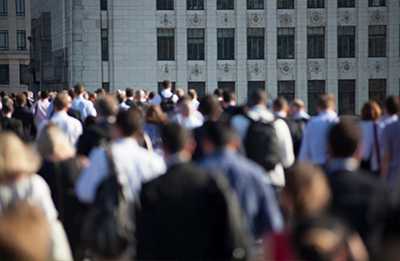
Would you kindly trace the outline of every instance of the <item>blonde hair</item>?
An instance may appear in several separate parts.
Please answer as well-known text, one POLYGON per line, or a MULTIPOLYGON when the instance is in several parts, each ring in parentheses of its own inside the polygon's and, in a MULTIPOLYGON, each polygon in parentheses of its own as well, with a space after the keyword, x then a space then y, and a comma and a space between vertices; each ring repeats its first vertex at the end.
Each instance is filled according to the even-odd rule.
POLYGON ((55 125, 51 123, 44 127, 39 136, 37 140, 37 148, 42 157, 45 159, 56 160, 54 161, 64 160, 75 156, 76 151, 62 131, 55 125))

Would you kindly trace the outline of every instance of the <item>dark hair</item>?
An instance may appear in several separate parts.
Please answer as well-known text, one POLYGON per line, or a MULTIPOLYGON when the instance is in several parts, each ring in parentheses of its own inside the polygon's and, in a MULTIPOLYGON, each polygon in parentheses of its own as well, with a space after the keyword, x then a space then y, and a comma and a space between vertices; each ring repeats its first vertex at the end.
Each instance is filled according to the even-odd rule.
POLYGON ((150 100, 154 98, 155 97, 155 93, 153 91, 148 94, 148 99, 150 100))
POLYGON ((170 83, 172 82, 168 80, 164 80, 161 84, 163 89, 167 89, 170 88, 172 83, 170 83))
POLYGON ((49 95, 47 91, 46 90, 42 90, 40 93, 40 97, 41 99, 45 99, 48 98, 49 95))
POLYGON ((105 89, 101 88, 97 88, 99 89, 96 89, 95 93, 98 95, 104 95, 106 93, 105 89))
POLYGON ((96 100, 95 104, 95 108, 97 111, 99 116, 106 117, 114 116, 117 114, 118 108, 117 102, 115 98, 112 96, 105 96, 96 100))
POLYGON ((273 109, 276 111, 280 111, 284 109, 288 106, 288 104, 287 100, 283 97, 279 97, 275 99, 273 103, 273 109))
POLYGON ((74 90, 75 94, 79 95, 83 93, 85 89, 84 85, 81 83, 79 83, 74 86, 74 90))
POLYGON ((374 101, 369 101, 363 105, 361 112, 361 119, 364 121, 377 121, 380 117, 382 113, 381 109, 378 103, 374 101))
POLYGON ((134 96, 134 90, 131 88, 126 88, 125 90, 125 94, 127 98, 130 98, 134 96))
POLYGON ((25 106, 27 102, 27 97, 24 93, 20 93, 16 95, 16 101, 15 99, 16 105, 21 106, 25 106))
POLYGON ((328 94, 324 94, 319 97, 317 105, 319 109, 326 110, 334 106, 335 104, 335 97, 332 95, 328 94))
POLYGON ((170 154, 174 154, 180 152, 184 147, 190 137, 190 135, 188 131, 177 123, 169 123, 171 124, 164 125, 161 130, 161 135, 164 146, 168 151, 170 154))
POLYGON ((67 91, 68 95, 72 98, 70 99, 74 99, 76 95, 75 94, 74 90, 72 89, 68 89, 67 91))
POLYGON ((236 137, 236 134, 232 128, 220 122, 206 122, 204 125, 204 139, 206 139, 214 145, 217 149, 221 149, 223 148, 236 137))
POLYGON ((332 155, 330 156, 337 158, 345 158, 353 156, 357 149, 361 141, 361 131, 359 126, 354 119, 347 118, 343 118, 340 122, 336 124, 331 128, 329 132, 328 139, 330 151, 332 155))
POLYGON ((235 99, 235 95, 232 91, 224 90, 223 93, 223 100, 225 103, 229 103, 235 99))
POLYGON ((14 103, 12 99, 7 96, 5 96, 2 100, 2 110, 3 114, 7 114, 14 111, 14 103))
POLYGON ((211 117, 221 112, 222 112, 221 104, 220 103, 216 97, 211 95, 207 95, 200 100, 199 108, 198 109, 204 116, 211 117))
POLYGON ((385 103, 385 108, 387 112, 389 115, 393 115, 399 113, 400 109, 400 105, 399 98, 395 96, 390 96, 386 98, 385 103))
POLYGON ((253 105, 261 104, 261 103, 266 105, 267 101, 267 95, 265 91, 260 89, 258 90, 253 92, 250 97, 250 105, 255 106, 253 105))
POLYGON ((143 130, 144 122, 144 120, 143 115, 141 111, 137 109, 131 109, 124 111, 125 110, 120 111, 117 115, 116 121, 116 125, 120 130, 122 132, 123 136, 128 137, 133 135, 143 130))

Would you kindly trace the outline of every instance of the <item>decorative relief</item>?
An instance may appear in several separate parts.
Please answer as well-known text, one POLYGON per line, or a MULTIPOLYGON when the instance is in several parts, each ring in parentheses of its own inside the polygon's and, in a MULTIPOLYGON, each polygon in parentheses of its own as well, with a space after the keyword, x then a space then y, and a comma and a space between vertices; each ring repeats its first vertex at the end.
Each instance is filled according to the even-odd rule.
POLYGON ((202 63, 201 63, 195 62, 197 63, 192 63, 188 65, 188 76, 190 81, 201 81, 205 80, 205 65, 202 63))
POLYGON ((279 61, 278 62, 278 79, 281 80, 293 80, 295 79, 294 68, 294 61, 291 61, 281 60, 279 61))
POLYGON ((205 17, 203 13, 192 13, 187 15, 187 20, 186 18, 187 26, 190 27, 205 27, 206 21, 205 17))
POLYGON ((176 76, 176 66, 175 62, 166 62, 162 63, 159 63, 158 68, 158 77, 160 81, 167 80, 175 80, 176 76))
POLYGON ((265 62, 263 61, 248 61, 247 66, 247 76, 249 81, 261 80, 265 80, 265 62))
POLYGON ((324 9, 320 10, 310 10, 308 13, 308 24, 311 26, 325 26, 326 21, 325 17, 325 13, 324 9))
POLYGON ((369 13, 369 24, 372 25, 377 25, 386 24, 386 11, 384 10, 378 9, 374 9, 376 10, 370 10, 369 13))
POLYGON ((381 58, 373 59, 370 58, 368 63, 369 71, 370 78, 386 78, 387 74, 387 63, 385 58, 381 58))
POLYGON ((248 26, 251 27, 265 27, 265 23, 264 12, 251 12, 253 13, 248 13, 248 26))
POLYGON ((176 18, 174 13, 158 13, 157 16, 158 26, 161 27, 168 28, 175 27, 176 23, 176 18))
POLYGON ((313 61, 308 61, 308 70, 309 78, 312 79, 324 79, 325 77, 325 70, 324 61, 322 60, 311 60, 313 61))
POLYGON ((229 61, 225 61, 223 62, 219 62, 217 66, 218 76, 218 80, 221 81, 228 81, 235 80, 236 68, 236 64, 234 61, 230 62, 229 61))
POLYGON ((355 58, 342 58, 338 60, 338 73, 339 79, 352 79, 357 78, 357 62, 355 58))
POLYGON ((354 11, 354 9, 345 9, 343 10, 339 9, 338 12, 338 24, 341 25, 356 25, 356 15, 354 11))
POLYGON ((278 27, 295 27, 296 25, 296 17, 294 12, 292 11, 294 10, 278 10, 277 17, 277 23, 278 27))
POLYGON ((217 12, 217 27, 235 27, 235 16, 234 12, 228 11, 219 11, 221 12, 217 12))
POLYGON ((339 73, 351 73, 353 72, 355 68, 354 67, 354 63, 350 62, 352 61, 344 60, 346 61, 339 62, 339 73))

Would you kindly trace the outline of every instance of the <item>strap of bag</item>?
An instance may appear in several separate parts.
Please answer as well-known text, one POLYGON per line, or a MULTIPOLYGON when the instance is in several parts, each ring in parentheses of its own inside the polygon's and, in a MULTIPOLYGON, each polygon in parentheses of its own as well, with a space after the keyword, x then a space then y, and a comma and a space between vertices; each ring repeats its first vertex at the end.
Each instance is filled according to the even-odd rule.
POLYGON ((379 142, 378 133, 378 127, 376 123, 375 122, 373 126, 374 136, 374 145, 375 151, 377 155, 378 170, 381 166, 381 158, 379 142))

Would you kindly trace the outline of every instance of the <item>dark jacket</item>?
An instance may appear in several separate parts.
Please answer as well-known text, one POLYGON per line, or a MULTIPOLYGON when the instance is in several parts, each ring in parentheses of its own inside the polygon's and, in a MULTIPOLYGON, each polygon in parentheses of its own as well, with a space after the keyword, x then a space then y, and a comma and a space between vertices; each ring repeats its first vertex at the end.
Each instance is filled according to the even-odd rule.
POLYGON ((23 131, 24 139, 27 141, 32 141, 36 136, 36 127, 34 121, 34 116, 32 112, 30 111, 28 107, 24 107, 16 106, 12 117, 21 121, 23 125, 23 131))
POLYGON ((12 132, 22 139, 24 138, 24 136, 23 125, 21 121, 17 119, 9 118, 1 116, 0 119, 0 130, 5 131, 10 131, 12 132))

